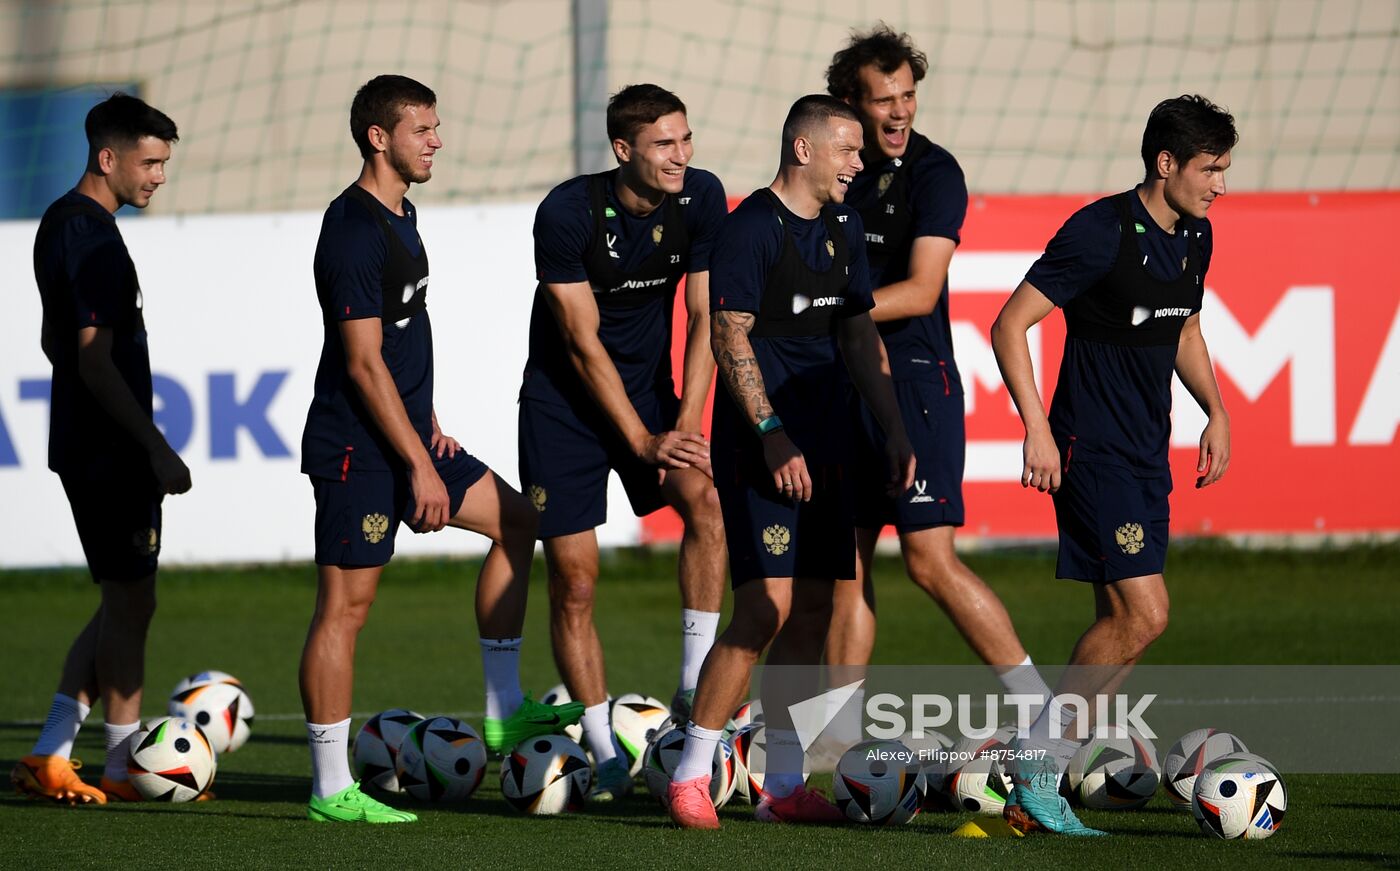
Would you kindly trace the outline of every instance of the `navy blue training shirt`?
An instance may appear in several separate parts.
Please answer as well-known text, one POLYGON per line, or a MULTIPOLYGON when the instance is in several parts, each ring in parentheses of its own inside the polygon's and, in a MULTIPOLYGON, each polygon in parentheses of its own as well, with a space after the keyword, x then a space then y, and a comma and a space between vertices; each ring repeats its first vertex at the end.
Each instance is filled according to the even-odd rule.
MULTIPOLYGON (((670 348, 674 293, 656 295, 637 306, 619 307, 599 306, 599 338, 613 360, 629 397, 636 399, 659 389, 674 391, 671 373, 670 348)), ((598 281, 588 273, 586 261, 594 243, 595 221, 590 205, 589 176, 578 176, 555 187, 538 206, 534 227, 537 280, 548 285, 598 281)), ((537 288, 531 318, 529 346, 521 397, 559 404, 590 401, 563 347, 556 320, 543 296, 543 288, 537 288)), ((687 253, 679 255, 675 275, 709 270, 713 242, 727 211, 726 195, 717 175, 692 167, 686 170, 682 191, 677 195, 689 242, 687 253)), ((658 248, 657 229, 664 224, 668 208, 667 201, 642 218, 621 207, 615 192, 616 170, 606 175, 604 224, 606 248, 615 265, 625 272, 637 271, 658 248)))
MULTIPOLYGON (((766 393, 791 439, 811 464, 842 461, 844 415, 839 384, 844 368, 835 336, 749 336, 764 381, 766 393)), ((826 224, 821 218, 803 219, 758 191, 748 197, 726 218, 712 253, 710 276, 711 310, 759 313, 770 273, 779 262, 789 233, 806 267, 824 273, 833 263, 826 224)), ((839 317, 853 317, 874 308, 864 241, 864 232, 859 213, 847 205, 830 206, 844 230, 849 254, 849 282, 839 303, 839 317)), ((727 394, 716 399, 713 426, 716 444, 734 445, 749 443, 739 435, 751 429, 727 394)), ((726 391, 722 375, 717 390, 726 391)))
MULTIPOLYGON (((968 207, 968 193, 963 171, 951 153, 914 131, 904 158, 888 159, 873 148, 862 153, 864 168, 854 179, 845 202, 862 212, 867 242, 876 243, 886 235, 882 220, 903 222, 911 239, 923 236, 942 237, 958 243, 968 207), (900 172, 907 173, 908 183, 902 202, 889 202, 899 186, 892 190, 890 181, 900 172), (914 162, 904 167, 907 158, 914 162), (873 240, 872 232, 882 238, 873 240)), ((954 358, 949 312, 947 279, 933 311, 925 316, 878 323, 890 362, 894 380, 937 379, 946 374, 949 391, 961 392, 961 382, 954 358)), ((905 280, 909 273, 908 257, 886 258, 870 253, 871 285, 876 289, 905 280)))
POLYGON ((111 330, 113 363, 147 417, 152 415, 153 391, 140 288, 133 264, 113 216, 101 204, 75 191, 70 191, 51 205, 40 222, 34 249, 34 268, 43 308, 44 329, 51 343, 53 374, 51 391, 48 466, 57 473, 89 474, 135 463, 150 468, 145 450, 100 407, 78 372, 78 331, 87 327, 102 327, 111 330))
MULTIPOLYGON (((1050 425, 1063 454, 1072 447, 1073 457, 1154 472, 1166 469, 1171 405, 1170 385, 1178 344, 1131 344, 1132 324, 1123 324, 1122 344, 1067 335, 1056 393, 1050 412, 1050 425)), ((1123 229, 1113 198, 1104 198, 1080 209, 1067 220, 1026 275, 1026 280, 1060 308, 1071 304, 1108 277, 1118 260, 1123 229)), ((1175 233, 1167 233, 1153 220, 1135 190, 1127 195, 1134 223, 1136 267, 1160 283, 1180 279, 1191 250, 1198 252, 1200 268, 1190 305, 1184 307, 1192 314, 1198 312, 1205 273, 1213 250, 1209 219, 1180 218, 1175 233)), ((1141 318, 1155 314, 1143 307, 1141 318)))
MULTIPOLYGON (((401 467, 400 458, 372 419, 348 373, 344 343, 339 326, 342 321, 385 316, 384 282, 386 268, 394 262, 384 224, 391 228, 408 257, 418 259, 425 256, 416 225, 416 209, 406 197, 403 201, 404 216, 397 215, 377 201, 371 204, 347 191, 331 202, 324 215, 313 266, 318 299, 322 312, 324 340, 302 442, 302 472, 316 477, 343 478, 349 468, 382 471, 401 467)), ((383 323, 382 357, 397 387, 409 419, 426 447, 431 439, 433 372, 432 332, 426 308, 410 317, 383 323)), ((409 303, 414 294, 426 294, 427 276, 402 288, 402 299, 389 302, 398 306, 409 303)))

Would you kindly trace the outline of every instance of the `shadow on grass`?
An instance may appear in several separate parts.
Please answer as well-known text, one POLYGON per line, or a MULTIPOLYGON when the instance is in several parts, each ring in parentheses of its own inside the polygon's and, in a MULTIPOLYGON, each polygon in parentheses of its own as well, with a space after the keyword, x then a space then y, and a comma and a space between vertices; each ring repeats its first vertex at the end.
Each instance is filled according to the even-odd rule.
POLYGON ((268 803, 288 803, 305 804, 309 793, 309 782, 308 777, 271 774, 257 774, 233 771, 217 773, 213 787, 219 801, 242 801, 268 803))
POLYGON ((1278 855, 1296 861, 1343 861, 1367 864, 1385 868, 1400 868, 1400 863, 1393 855, 1353 851, 1311 852, 1289 851, 1278 855))

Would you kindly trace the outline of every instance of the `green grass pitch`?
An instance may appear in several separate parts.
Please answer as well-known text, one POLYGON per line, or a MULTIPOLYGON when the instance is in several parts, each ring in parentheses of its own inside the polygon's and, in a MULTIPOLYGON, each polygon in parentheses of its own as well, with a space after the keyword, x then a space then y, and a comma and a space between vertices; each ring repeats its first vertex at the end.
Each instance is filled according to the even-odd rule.
MULTIPOLYGON (((1277 836, 1260 843, 1225 843, 1209 839, 1160 795, 1142 812, 1082 814, 1088 823, 1114 832, 1113 839, 1078 841, 1044 837, 974 842, 948 837, 967 815, 927 812, 900 829, 816 829, 760 825, 737 803, 723 809, 721 833, 675 831, 644 789, 617 807, 551 818, 523 818, 501 800, 494 761, 482 788, 465 805, 423 809, 418 825, 374 828, 312 824, 303 818, 310 777, 296 682, 297 661, 314 595, 314 572, 304 565, 254 569, 165 571, 148 653, 146 716, 162 714, 165 693, 183 675, 209 667, 232 672, 246 683, 259 713, 249 745, 222 760, 215 803, 67 809, 8 796, 0 798, 0 854, 6 867, 373 867, 562 868, 775 867, 810 863, 825 868, 894 867, 1400 867, 1400 775, 1290 776, 1288 818, 1277 836)), ((1316 552, 1242 552, 1220 544, 1193 544, 1174 549, 1168 575, 1173 608, 1170 627, 1145 662, 1161 664, 1400 664, 1400 545, 1366 546, 1316 552)), ((404 562, 389 568, 358 650, 354 729, 366 713, 402 705, 426 713, 456 713, 480 728, 481 674, 471 602, 475 562, 404 562)), ((0 759, 6 764, 28 751, 49 701, 67 643, 95 607, 96 595, 82 571, 0 573, 0 607, 7 616, 0 654, 0 759)), ((673 553, 619 552, 605 557, 597 609, 613 693, 638 691, 669 699, 679 658, 673 553)), ((1043 551, 973 553, 966 560, 1000 593, 1036 661, 1061 663, 1092 612, 1089 588, 1053 579, 1053 556, 1043 551)), ((877 573, 882 615, 876 662, 971 664, 976 661, 939 611, 904 578, 898 559, 881 558, 877 573)), ((522 660, 524 684, 538 693, 558 681, 549 654, 542 567, 537 564, 522 660)), ((76 749, 95 781, 102 758, 100 710, 93 713, 76 749)))

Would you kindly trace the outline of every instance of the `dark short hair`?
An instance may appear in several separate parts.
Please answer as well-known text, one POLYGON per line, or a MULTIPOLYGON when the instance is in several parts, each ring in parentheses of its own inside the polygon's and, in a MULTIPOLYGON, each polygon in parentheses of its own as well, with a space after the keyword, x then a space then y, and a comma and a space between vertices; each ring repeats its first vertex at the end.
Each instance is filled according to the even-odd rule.
POLYGON ((366 83, 358 90, 352 102, 350 117, 351 132, 363 158, 369 159, 376 152, 369 140, 368 131, 372 125, 391 133, 402 117, 404 108, 411 106, 431 107, 436 105, 436 94, 420 82, 404 76, 390 74, 377 76, 366 83))
POLYGON ((860 120, 853 108, 843 101, 825 94, 809 94, 797 100, 792 106, 784 122, 783 131, 783 140, 785 144, 793 141, 800 136, 808 134, 817 126, 824 125, 833 117, 845 119, 859 124, 860 120))
POLYGON ((881 21, 867 33, 853 31, 847 45, 835 54, 826 72, 828 92, 835 98, 855 101, 862 97, 861 68, 873 64, 881 73, 891 74, 908 62, 916 84, 925 77, 928 65, 926 54, 915 47, 909 34, 897 32, 881 21))
POLYGON ((143 137, 150 136, 171 144, 178 141, 178 131, 175 123, 168 116, 136 97, 118 92, 91 108, 86 117, 84 126, 91 157, 104 148, 127 148, 133 146, 143 137))
POLYGON ((606 128, 609 141, 622 140, 631 143, 640 129, 666 115, 678 112, 686 115, 686 105, 673 93, 657 85, 644 83, 626 86, 610 97, 606 110, 606 128))
POLYGON ((1221 155, 1233 148, 1238 141, 1233 115, 1201 95, 1184 95, 1160 102, 1151 112, 1143 136, 1141 150, 1147 179, 1154 178, 1157 156, 1163 151, 1170 153, 1179 162, 1186 163, 1199 154, 1221 155))

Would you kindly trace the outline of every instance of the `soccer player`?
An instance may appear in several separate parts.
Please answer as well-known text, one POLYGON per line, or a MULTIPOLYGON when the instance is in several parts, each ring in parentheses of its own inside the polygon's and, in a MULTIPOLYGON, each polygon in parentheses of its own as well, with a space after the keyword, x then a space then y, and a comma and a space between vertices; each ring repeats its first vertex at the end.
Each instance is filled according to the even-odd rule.
POLYGON ((710 248, 727 209, 723 187, 715 175, 690 166, 694 146, 684 104, 672 93, 651 83, 627 86, 609 100, 605 123, 618 168, 604 173, 576 177, 554 188, 538 207, 534 229, 538 285, 534 297, 519 414, 521 481, 537 510, 549 574, 553 655, 572 699, 587 706, 581 723, 598 771, 589 800, 610 801, 629 793, 632 781, 611 727, 602 648, 591 616, 600 562, 595 528, 606 519, 608 470, 617 471, 637 517, 670 504, 684 521, 678 568, 681 599, 682 659, 672 710, 680 723, 687 717, 698 673, 714 637, 724 592, 723 527, 710 471, 709 446, 701 432, 703 409, 713 373, 707 312, 710 248), (687 329, 680 397, 676 396, 671 363, 672 313, 677 283, 686 278, 687 329))
MULTIPOLYGON (((909 488, 915 465, 899 414, 883 346, 868 312, 873 307, 860 213, 841 203, 861 164, 862 133, 859 118, 846 103, 824 94, 799 98, 783 124, 781 164, 773 184, 750 195, 726 220, 713 257, 711 290, 712 346, 725 389, 717 394, 713 419, 715 478, 723 510, 735 604, 731 621, 712 649, 702 671, 685 747, 668 792, 671 819, 684 828, 718 828, 719 822, 709 798, 711 760, 724 723, 742 699, 758 656, 777 638, 768 665, 818 664, 830 619, 834 580, 854 577, 854 535, 844 483, 848 480, 845 406, 838 378, 843 363, 885 431, 886 477, 895 493, 909 488)), ((824 822, 844 818, 830 802, 802 784, 802 751, 789 722, 778 724, 779 710, 768 711, 769 766, 756 818, 776 822, 824 822)))
POLYGON ((135 97, 118 93, 91 109, 84 122, 89 148, 87 166, 76 187, 49 206, 38 227, 33 264, 43 306, 42 349, 53 366, 48 463, 63 483, 91 575, 100 592, 100 606, 70 647, 49 713, 31 753, 16 763, 10 779, 20 793, 71 804, 140 799, 128 781, 123 741, 139 729, 146 635, 155 609, 155 586, 161 540, 163 495, 184 493, 192 487, 189 470, 152 420, 153 390, 140 284, 113 214, 124 204, 144 209, 166 178, 165 168, 179 133, 172 119, 135 97), (82 763, 70 758, 74 741, 91 705, 100 697, 103 702, 107 759, 99 789, 83 783, 74 771, 82 763))
POLYGON ((434 91, 408 77, 385 75, 370 80, 357 93, 351 106, 351 133, 364 159, 361 175, 326 209, 313 267, 324 326, 324 343, 302 442, 302 471, 310 476, 316 503, 317 600, 301 662, 300 681, 312 758, 313 781, 307 816, 316 821, 413 822, 415 815, 388 807, 361 793, 347 762, 355 641, 372 604, 383 567, 391 558, 399 522, 422 534, 450 525, 487 535, 492 542, 478 578, 476 607, 486 687, 485 744, 496 753, 577 720, 581 705, 545 706, 520 693, 518 662, 536 522, 530 503, 440 430, 433 406, 433 344, 427 308, 428 259, 416 227, 416 209, 405 196, 411 184, 430 180, 434 154, 442 145, 434 91))
POLYGON ((913 488, 891 499, 881 487, 884 432, 868 407, 851 391, 851 415, 859 420, 855 464, 857 568, 856 579, 837 583, 826 656, 829 665, 868 665, 875 640, 875 595, 870 571, 878 535, 885 524, 895 524, 909 575, 945 612, 976 653, 997 671, 1009 692, 1049 697, 1050 692, 1021 645, 1003 603, 989 587, 959 560, 954 550, 954 531, 964 523, 962 484, 965 454, 964 399, 950 333, 947 273, 966 213, 968 198, 963 172, 951 154, 914 130, 918 84, 926 74, 927 60, 906 35, 881 25, 864 34, 857 34, 835 55, 827 72, 828 92, 851 105, 862 120, 865 143, 862 164, 845 201, 861 212, 875 304, 871 314, 883 337, 905 428, 918 458, 913 488))
MULTIPOLYGON (((1218 482, 1230 463, 1229 424, 1200 327, 1204 282, 1212 253, 1212 232, 1206 211, 1226 192, 1225 177, 1237 137, 1233 116, 1201 96, 1183 96, 1158 103, 1148 119, 1140 148, 1147 175, 1138 187, 1082 207, 1066 221, 1004 306, 992 328, 993 347, 1005 381, 1025 425, 1023 486, 1052 494, 1059 534, 1058 577, 1093 583, 1096 619, 1078 641, 1069 660, 1072 668, 1056 691, 1087 697, 1113 690, 1167 625, 1168 597, 1163 575, 1168 541, 1170 477, 1168 454, 1173 370, 1209 418, 1199 443, 1197 488, 1218 482), (1058 306, 1063 307, 1067 334, 1056 390, 1048 417, 1037 392, 1026 332, 1058 306)), ((1066 736, 1076 713, 1055 697, 1040 714, 1021 744, 1034 759, 1019 764, 1005 816, 1014 827, 1077 834, 1102 834, 1083 826, 1056 793, 1055 782, 1076 747, 1066 736), (1056 717, 1065 730, 1051 734, 1056 717)))

